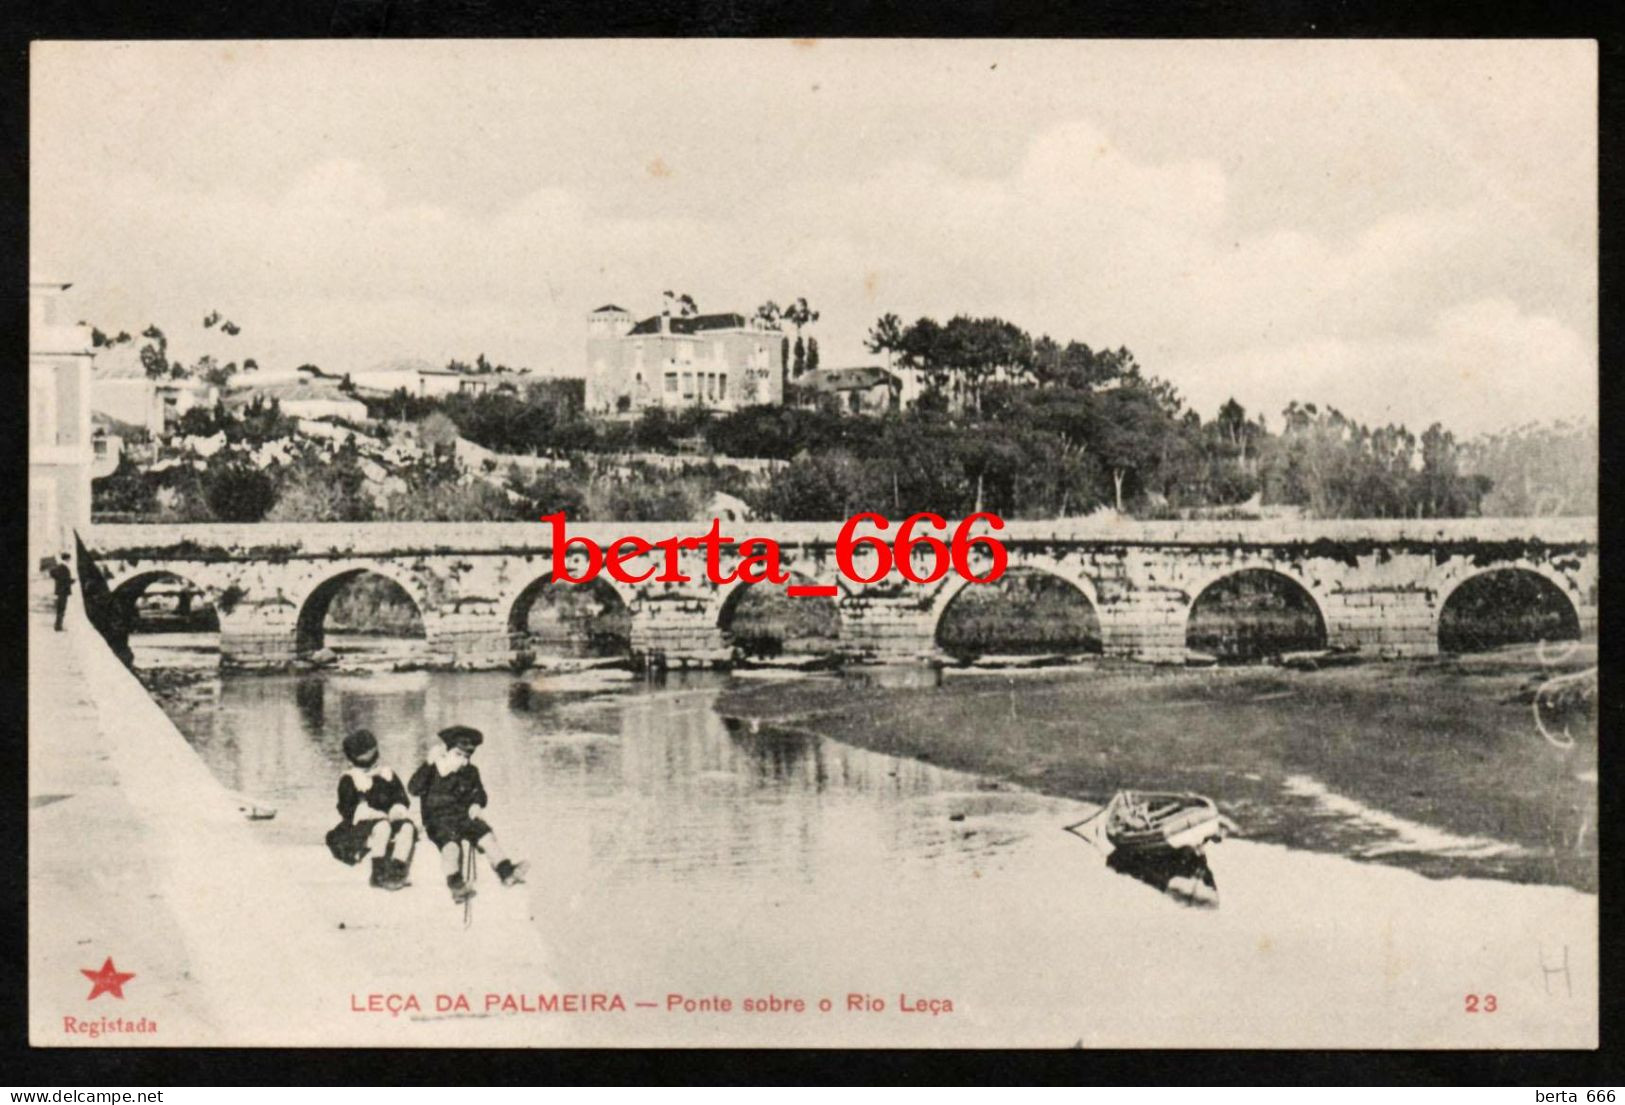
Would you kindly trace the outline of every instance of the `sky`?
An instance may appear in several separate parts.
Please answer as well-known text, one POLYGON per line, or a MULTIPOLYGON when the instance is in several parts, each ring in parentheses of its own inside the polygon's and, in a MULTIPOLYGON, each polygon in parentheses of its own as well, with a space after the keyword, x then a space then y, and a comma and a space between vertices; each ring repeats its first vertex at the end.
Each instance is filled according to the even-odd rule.
POLYGON ((702 310, 752 313, 760 302, 805 296, 822 315, 813 328, 826 366, 876 362, 862 342, 877 316, 997 315, 1060 340, 1131 349, 1148 372, 1167 379, 1207 418, 1230 396, 1273 422, 1291 399, 1332 405, 1360 421, 1483 432, 1536 420, 1597 417, 1596 48, 1591 42, 686 41, 45 43, 32 47, 31 267, 36 276, 70 281, 77 316, 110 332, 161 325, 175 354, 355 372, 398 358, 487 358, 559 376, 584 372, 587 313, 608 302, 653 315, 665 289, 692 295, 702 310), (243 329, 230 340, 200 324, 216 308, 243 329))

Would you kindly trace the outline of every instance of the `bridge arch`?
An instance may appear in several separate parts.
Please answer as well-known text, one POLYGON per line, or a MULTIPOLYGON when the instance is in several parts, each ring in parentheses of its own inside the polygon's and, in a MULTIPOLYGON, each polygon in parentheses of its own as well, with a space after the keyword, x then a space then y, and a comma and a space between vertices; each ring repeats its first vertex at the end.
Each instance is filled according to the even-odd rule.
POLYGON ((1185 648, 1217 656, 1221 660, 1254 660, 1282 652, 1326 647, 1329 639, 1325 612, 1328 604, 1305 579, 1275 563, 1246 563, 1215 570, 1190 589, 1184 617, 1185 648))
POLYGON ((427 639, 432 605, 417 579, 387 561, 368 561, 347 565, 328 572, 318 581, 303 591, 295 602, 295 646, 297 654, 306 654, 325 646, 325 622, 333 600, 351 583, 367 575, 384 579, 396 586, 412 604, 427 639))
POLYGON ((535 577, 507 603, 506 627, 515 648, 528 645, 535 635, 531 627, 531 616, 539 603, 550 601, 555 608, 566 612, 555 632, 544 635, 545 640, 573 654, 583 651, 596 655, 630 652, 633 608, 637 593, 601 575, 585 584, 553 581, 550 573, 535 577), (598 609, 589 609, 595 599, 598 609))
POLYGON ((110 587, 111 594, 121 613, 126 627, 134 630, 143 617, 138 604, 154 585, 172 580, 187 589, 178 592, 176 609, 167 612, 167 620, 179 622, 190 620, 198 622, 197 631, 218 633, 221 612, 218 608, 218 596, 213 589, 198 582, 186 574, 166 567, 141 570, 120 579, 110 587), (201 596, 201 604, 193 599, 193 595, 201 596))
POLYGON ((115 597, 137 599, 152 585, 167 580, 174 580, 187 585, 195 592, 204 595, 212 604, 214 600, 212 589, 186 573, 166 566, 159 568, 145 568, 115 579, 108 579, 111 592, 115 597))
POLYGON ((1577 640, 1583 635, 1580 607, 1570 582, 1559 573, 1525 560, 1461 572, 1439 593, 1436 631, 1440 650, 1454 653, 1480 651, 1504 644, 1550 640, 1577 640), (1486 607, 1495 607, 1493 615, 1486 607))
POLYGON ((831 646, 845 636, 841 602, 850 595, 844 580, 837 583, 837 595, 833 597, 790 597, 785 589, 792 584, 814 585, 821 582, 793 568, 787 568, 790 579, 786 584, 733 582, 720 586, 707 612, 709 621, 722 633, 725 642, 744 648, 746 652, 764 656, 776 655, 787 640, 808 638, 829 642, 831 646), (738 624, 742 613, 749 615, 748 606, 757 605, 777 607, 786 621, 807 632, 800 638, 768 633, 741 633, 738 624))
MULTIPOLYGON (((1033 646, 1049 652, 1058 644, 1066 651, 1074 651, 1073 645, 1083 643, 1084 650, 1093 651, 1103 647, 1104 639, 1097 592, 1092 580, 1064 561, 1044 556, 1029 555, 1012 558, 1004 577, 991 584, 975 584, 954 573, 933 597, 928 617, 931 640, 936 647, 949 649, 954 642, 943 640, 943 633, 949 611, 970 587, 978 589, 1008 587, 1014 579, 1040 577, 1057 581, 1083 600, 1079 611, 1083 616, 1075 627, 1074 640, 1063 639, 1048 643, 1039 638, 1031 642, 1033 646)), ((1014 645, 1016 651, 1024 651, 1025 645, 1014 645)))

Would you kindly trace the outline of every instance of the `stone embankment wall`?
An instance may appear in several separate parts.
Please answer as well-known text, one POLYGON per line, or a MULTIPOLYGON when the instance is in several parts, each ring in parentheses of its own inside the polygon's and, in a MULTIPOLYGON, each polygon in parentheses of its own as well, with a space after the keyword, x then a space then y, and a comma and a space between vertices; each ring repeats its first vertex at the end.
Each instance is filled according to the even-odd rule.
MULTIPOLYGON (((74 602, 65 634, 52 632, 45 612, 31 618, 31 653, 48 661, 30 670, 30 788, 36 798, 45 779, 57 799, 112 797, 75 817, 30 817, 30 899, 61 906, 80 894, 95 900, 95 916, 59 914, 30 930, 30 970, 61 964, 31 987, 31 1041, 37 1046, 117 1045, 188 1046, 437 1046, 445 1043, 443 1018, 354 1015, 351 992, 433 993, 487 993, 511 988, 517 978, 541 991, 554 990, 549 951, 530 917, 535 907, 523 893, 483 897, 477 938, 468 936, 440 881, 436 858, 419 850, 416 887, 396 896, 370 889, 362 871, 333 862, 317 831, 301 844, 245 818, 245 802, 268 806, 264 797, 236 795, 222 786, 74 602), (92 1037, 62 1033, 63 1013, 83 1013, 85 989, 77 968, 91 966, 87 941, 136 976, 130 1007, 158 1023, 153 1036, 92 1037), (155 931, 170 937, 163 956, 144 954, 155 931), (424 955, 444 944, 455 955, 424 955)), ((465 1022, 462 1040, 486 1046, 563 1046, 573 1042, 574 1026, 555 1019, 481 1017, 465 1022)), ((74 807, 64 799, 44 807, 60 812, 74 807)))

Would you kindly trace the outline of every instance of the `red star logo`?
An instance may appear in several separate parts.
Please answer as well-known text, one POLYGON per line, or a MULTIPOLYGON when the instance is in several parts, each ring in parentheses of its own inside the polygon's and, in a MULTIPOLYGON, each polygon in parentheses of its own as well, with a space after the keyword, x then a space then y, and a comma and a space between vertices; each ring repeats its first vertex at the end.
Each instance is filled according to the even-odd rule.
POLYGON ((123 985, 136 976, 132 973, 118 972, 109 956, 99 970, 81 969, 81 973, 93 982, 93 987, 86 1000, 92 1000, 105 992, 122 1000, 124 996, 122 992, 123 985))

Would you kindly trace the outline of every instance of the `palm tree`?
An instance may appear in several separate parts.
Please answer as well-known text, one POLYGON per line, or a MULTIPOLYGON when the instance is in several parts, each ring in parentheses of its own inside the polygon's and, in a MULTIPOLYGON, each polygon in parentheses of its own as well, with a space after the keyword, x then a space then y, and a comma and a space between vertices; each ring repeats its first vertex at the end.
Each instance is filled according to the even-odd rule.
POLYGON ((805 346, 802 340, 802 329, 819 319, 819 312, 810 308, 805 297, 797 297, 792 304, 783 310, 782 318, 794 327, 796 358, 793 376, 798 378, 805 369, 805 346))

